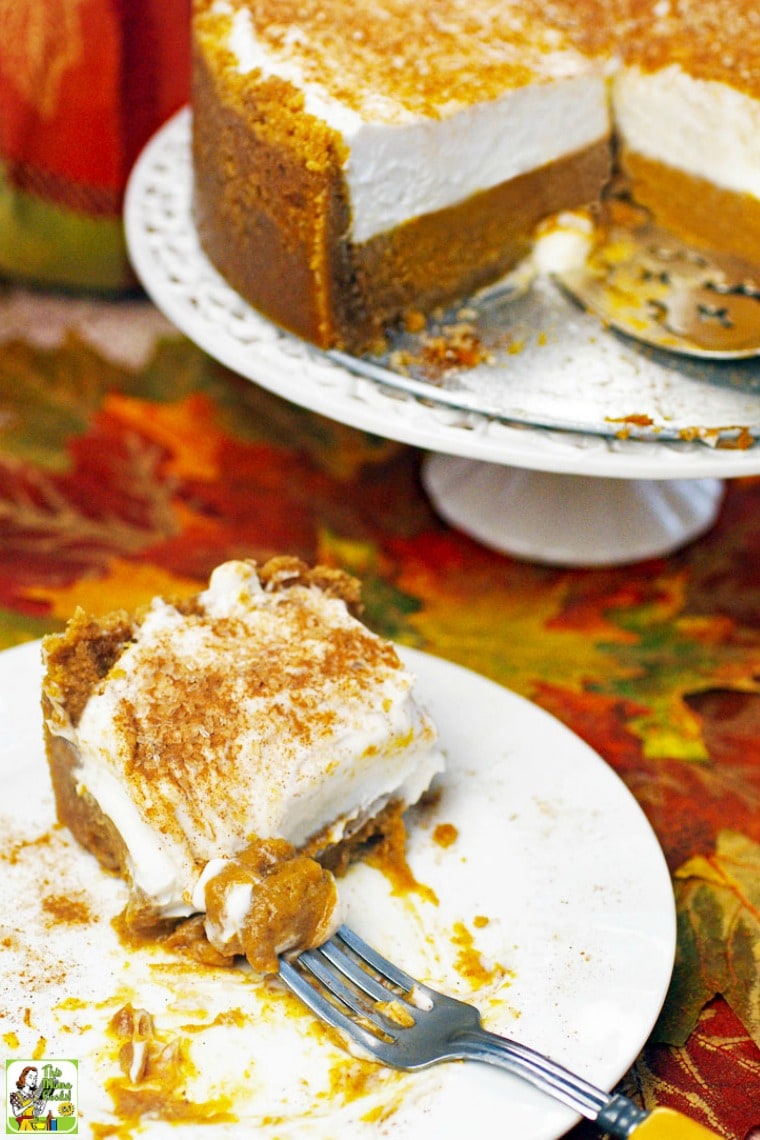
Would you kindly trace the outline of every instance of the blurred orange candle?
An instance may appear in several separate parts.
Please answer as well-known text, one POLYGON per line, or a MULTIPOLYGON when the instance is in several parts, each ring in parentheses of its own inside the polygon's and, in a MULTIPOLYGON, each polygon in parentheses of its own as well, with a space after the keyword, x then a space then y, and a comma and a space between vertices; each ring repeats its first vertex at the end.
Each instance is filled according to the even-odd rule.
POLYGON ((122 220, 123 197, 128 174, 143 145, 168 117, 188 100, 190 0, 0 0, 0 275, 46 285, 112 293, 130 289, 136 284, 125 253, 122 220))

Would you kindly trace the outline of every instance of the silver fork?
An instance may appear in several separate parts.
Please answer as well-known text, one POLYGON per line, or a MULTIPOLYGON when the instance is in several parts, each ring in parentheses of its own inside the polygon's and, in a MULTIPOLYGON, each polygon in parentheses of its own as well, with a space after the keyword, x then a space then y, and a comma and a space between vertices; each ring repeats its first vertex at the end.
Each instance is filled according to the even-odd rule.
POLYGON ((609 1094, 527 1046, 484 1029, 477 1008, 424 985, 378 953, 350 929, 345 926, 319 948, 306 951, 293 960, 281 959, 280 976, 285 983, 320 1019, 348 1035, 367 1055, 392 1068, 415 1071, 446 1060, 472 1060, 494 1064, 517 1075, 598 1125, 600 1129, 622 1139, 636 1135, 636 1140, 705 1140, 716 1135, 679 1113, 661 1107, 647 1113, 621 1094, 609 1094))

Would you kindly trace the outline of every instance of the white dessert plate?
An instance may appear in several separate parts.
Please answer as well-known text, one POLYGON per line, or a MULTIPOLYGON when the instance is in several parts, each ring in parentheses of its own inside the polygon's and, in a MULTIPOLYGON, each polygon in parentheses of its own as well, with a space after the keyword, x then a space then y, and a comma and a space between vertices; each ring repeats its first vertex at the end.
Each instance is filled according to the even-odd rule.
MULTIPOLYGON (((366 865, 354 866, 342 883, 350 925, 410 972, 478 1004, 489 1027, 529 1042, 607 1089, 624 1074, 649 1036, 669 983, 676 940, 670 876, 652 830, 635 800, 603 760, 557 720, 505 688, 442 660, 405 648, 401 654, 417 674, 420 694, 437 721, 449 764, 436 803, 409 822, 409 862, 421 889, 397 894, 386 875, 366 865)), ((181 1041, 189 1061, 177 1087, 169 1076, 156 1095, 160 1103, 207 1125, 212 1140, 255 1134, 271 1140, 354 1140, 391 1134, 401 1140, 452 1140, 493 1127, 522 1140, 557 1140, 574 1122, 573 1114, 507 1074, 474 1064, 451 1064, 413 1075, 391 1072, 345 1054, 278 983, 256 981, 245 970, 202 967, 153 944, 126 949, 110 923, 126 900, 122 882, 106 874, 55 823, 41 736, 39 643, 0 653, 0 835, 0 1025, 10 1059, 78 1059, 79 1133, 114 1123, 112 1093, 128 1083, 118 1065, 119 1042, 107 1026, 126 1003, 150 1011, 162 1042, 181 1041)), ((176 1124, 145 1118, 138 1133, 150 1138, 176 1135, 176 1124)))

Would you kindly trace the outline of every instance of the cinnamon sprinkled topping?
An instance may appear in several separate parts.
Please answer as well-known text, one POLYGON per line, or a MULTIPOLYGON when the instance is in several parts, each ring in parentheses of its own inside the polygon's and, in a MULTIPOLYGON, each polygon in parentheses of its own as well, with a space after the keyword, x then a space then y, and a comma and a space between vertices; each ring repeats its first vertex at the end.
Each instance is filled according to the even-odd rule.
MULTIPOLYGON (((96 623, 82 615, 65 634, 47 640, 50 689, 58 688, 63 718, 87 705, 76 731, 93 732, 106 764, 125 783, 141 817, 158 832, 176 842, 198 867, 232 844, 236 850, 250 840, 253 827, 276 826, 284 805, 312 795, 314 784, 345 763, 346 735, 357 736, 355 762, 361 764, 363 747, 369 763, 373 737, 362 738, 368 715, 385 716, 384 700, 404 699, 410 683, 392 644, 376 636, 350 613, 359 607, 359 584, 347 574, 325 567, 310 568, 295 558, 279 558, 262 565, 231 562, 214 574, 208 590, 178 604, 158 603, 129 624, 120 623, 121 645, 115 648, 113 626, 106 622, 101 631, 107 650, 103 664, 96 623), (83 660, 74 684, 69 670, 74 651, 83 660)), ((388 747, 406 747, 403 732, 394 741, 389 723, 388 747)))
MULTIPOLYGON (((447 105, 469 105, 493 99, 508 89, 577 73, 582 62, 562 34, 525 11, 522 4, 489 0, 422 0, 411 6, 404 0, 365 0, 350 5, 338 0, 233 0, 225 7, 249 12, 257 38, 280 59, 296 61, 306 79, 327 89, 332 96, 355 110, 368 110, 378 99, 389 100, 410 112, 436 118, 446 113, 447 105), (309 45, 302 56, 300 44, 309 45)), ((197 15, 211 6, 211 0, 196 0, 197 15)))
POLYGON ((252 728, 251 709, 240 702, 255 698, 265 701, 265 719, 255 724, 257 736, 287 738, 292 746, 308 747, 332 729, 336 711, 322 702, 327 682, 343 700, 358 699, 364 687, 380 667, 394 667, 398 660, 394 647, 358 627, 348 629, 332 627, 326 616, 311 608, 308 595, 298 588, 291 592, 287 605, 279 607, 258 624, 255 640, 243 621, 193 616, 187 619, 208 650, 202 668, 195 667, 168 637, 151 649, 150 674, 144 675, 139 709, 127 701, 122 702, 119 719, 124 736, 135 746, 127 775, 148 782, 159 773, 177 784, 189 796, 198 787, 200 801, 220 778, 219 763, 236 764, 239 758, 232 750, 252 728))
POLYGON ((582 53, 617 53, 629 64, 636 64, 651 72, 675 63, 696 78, 723 83, 756 97, 760 96, 760 9, 755 0, 645 0, 525 0, 523 7, 542 20, 559 28, 582 53))
MULTIPOLYGON (((760 96, 760 10, 754 0, 575 0, 420 0, 412 6, 401 0, 277 0, 228 0, 227 9, 249 10, 258 39, 280 58, 297 62, 306 79, 324 86, 334 98, 357 110, 371 106, 373 100, 388 98, 412 113, 440 117, 449 104, 470 105, 495 98, 511 88, 577 71, 581 57, 618 56, 651 72, 675 62, 697 78, 726 83, 751 95, 760 96)), ((213 0, 195 0, 198 15, 210 8, 213 0)))

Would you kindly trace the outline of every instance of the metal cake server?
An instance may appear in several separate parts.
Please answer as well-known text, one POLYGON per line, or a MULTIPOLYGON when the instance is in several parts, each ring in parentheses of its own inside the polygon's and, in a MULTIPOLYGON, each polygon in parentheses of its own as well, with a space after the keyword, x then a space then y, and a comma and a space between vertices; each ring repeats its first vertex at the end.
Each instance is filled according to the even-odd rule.
POLYGON ((760 355, 760 269, 734 256, 697 250, 651 222, 645 211, 612 200, 608 216, 599 228, 599 237, 584 263, 553 275, 565 292, 608 326, 643 343, 680 354, 716 360, 745 358, 760 355))
POLYGON ((281 959, 280 975, 285 984, 322 1020, 346 1034, 366 1054, 387 1066, 412 1071, 448 1060, 471 1060, 494 1064, 522 1078, 596 1124, 614 1137, 646 1140, 715 1140, 715 1134, 679 1113, 663 1108, 645 1112, 624 1096, 607 1093, 530 1048, 484 1029, 477 1008, 423 985, 381 955, 344 925, 332 938, 317 949, 305 951, 292 961, 281 959))

